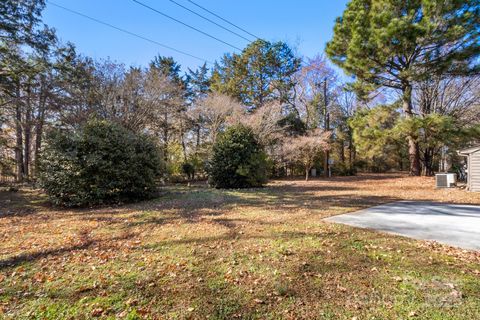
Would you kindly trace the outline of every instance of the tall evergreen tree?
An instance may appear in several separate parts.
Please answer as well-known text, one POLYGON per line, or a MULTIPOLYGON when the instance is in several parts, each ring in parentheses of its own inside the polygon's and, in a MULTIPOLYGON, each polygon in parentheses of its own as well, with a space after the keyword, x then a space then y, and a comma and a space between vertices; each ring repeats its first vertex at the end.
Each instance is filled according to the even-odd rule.
MULTIPOLYGON (((407 118, 414 117, 412 102, 412 87, 414 83, 427 79, 432 75, 466 75, 480 71, 477 60, 480 50, 479 34, 480 30, 480 6, 478 0, 414 0, 410 1, 398 0, 351 0, 342 16, 336 20, 333 39, 327 45, 327 53, 332 60, 347 72, 357 77, 357 88, 373 90, 379 87, 388 87, 402 92, 403 110, 407 118)), ((420 175, 419 147, 413 135, 408 135, 410 170, 411 175, 420 175)))
POLYGON ((15 125, 15 151, 16 173, 18 182, 29 176, 30 141, 32 124, 32 94, 33 80, 43 64, 47 59, 51 49, 56 43, 56 38, 53 31, 41 23, 41 13, 45 6, 45 1, 41 0, 37 1, 33 0, 17 1, 8 0, 0 2, 0 94, 5 102, 12 110, 13 117, 12 121, 15 125))
POLYGON ((211 80, 209 74, 209 69, 205 63, 195 70, 188 69, 187 80, 189 92, 193 99, 203 98, 210 90, 210 86, 211 80))
POLYGON ((241 54, 225 55, 220 63, 215 66, 212 77, 212 89, 230 95, 236 98, 244 104, 252 109, 258 108, 275 99, 286 101, 287 97, 294 85, 293 76, 299 69, 301 61, 295 55, 292 49, 285 42, 270 42, 263 40, 257 40, 244 49, 241 54))
POLYGON ((209 69, 205 63, 194 71, 189 68, 186 78, 188 94, 191 102, 189 112, 190 119, 195 138, 194 150, 195 160, 197 159, 201 143, 201 131, 205 124, 204 110, 201 110, 202 108, 200 101, 205 99, 210 91, 210 87, 211 81, 209 73, 209 69))
POLYGON ((165 57, 160 55, 156 55, 150 63, 150 68, 159 70, 161 74, 167 77, 171 80, 178 83, 183 82, 180 75, 181 67, 172 57, 165 57))

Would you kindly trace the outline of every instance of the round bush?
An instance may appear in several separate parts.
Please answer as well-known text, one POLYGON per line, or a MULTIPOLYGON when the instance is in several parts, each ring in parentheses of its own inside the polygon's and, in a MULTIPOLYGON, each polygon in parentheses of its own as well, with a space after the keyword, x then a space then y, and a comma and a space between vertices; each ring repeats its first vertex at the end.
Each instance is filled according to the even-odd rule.
POLYGON ((207 169, 209 174, 209 183, 216 188, 237 188, 260 187, 267 181, 266 174, 267 163, 265 154, 262 148, 251 129, 242 125, 238 125, 229 128, 218 140, 213 147, 212 156, 207 169))
POLYGON ((187 177, 188 180, 193 180, 195 175, 195 167, 190 163, 186 162, 182 164, 182 170, 183 174, 187 177))
POLYGON ((40 184, 54 204, 65 206, 80 206, 140 200, 150 197, 156 188, 156 179, 160 176, 161 160, 157 148, 153 141, 144 135, 138 135, 117 124, 95 120, 87 123, 83 128, 72 133, 59 130, 52 130, 47 137, 40 164, 40 184))

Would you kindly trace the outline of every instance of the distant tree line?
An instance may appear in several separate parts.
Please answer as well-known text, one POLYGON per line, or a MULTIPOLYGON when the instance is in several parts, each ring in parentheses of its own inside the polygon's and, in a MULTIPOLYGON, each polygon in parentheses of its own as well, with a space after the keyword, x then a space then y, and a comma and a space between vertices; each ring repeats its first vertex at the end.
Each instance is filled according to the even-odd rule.
POLYGON ((305 175, 307 179, 312 168, 319 172, 327 168, 334 174, 349 175, 359 171, 409 170, 412 175, 430 175, 439 170, 439 164, 444 157, 454 158, 455 149, 480 141, 480 78, 478 74, 479 33, 479 10, 477 1, 408 1, 352 0, 336 23, 333 38, 327 46, 327 57, 353 77, 345 80, 322 54, 312 58, 299 57, 287 43, 258 40, 251 43, 239 54, 226 54, 210 67, 205 64, 185 73, 173 58, 158 55, 145 67, 128 66, 109 60, 96 61, 77 53, 74 45, 60 43, 53 30, 42 23, 40 15, 46 3, 42 0, 8 1, 0 3, 0 169, 2 175, 13 175, 17 181, 35 180, 39 175, 46 134, 54 129, 75 133, 93 119, 113 123, 134 133, 149 136, 161 153, 162 179, 173 181, 208 177, 214 151, 227 150, 224 134, 230 126, 249 133, 265 156, 265 169, 268 176, 305 175), (334 160, 329 169, 327 159, 334 160))

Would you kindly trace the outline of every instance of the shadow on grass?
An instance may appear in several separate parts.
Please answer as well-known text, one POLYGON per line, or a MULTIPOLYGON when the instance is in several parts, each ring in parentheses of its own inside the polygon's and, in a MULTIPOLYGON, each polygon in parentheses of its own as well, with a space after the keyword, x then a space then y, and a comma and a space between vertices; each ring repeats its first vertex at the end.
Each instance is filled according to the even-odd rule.
MULTIPOLYGON (((361 173, 354 176, 335 176, 328 178, 322 176, 316 177, 310 177, 308 181, 322 181, 326 182, 343 181, 379 181, 407 177, 408 175, 407 173, 399 172, 394 172, 390 173, 382 173, 378 174, 374 173, 361 173)), ((272 179, 272 181, 304 181, 304 176, 294 176, 292 177, 288 177, 282 178, 272 179)))
POLYGON ((45 196, 38 191, 29 188, 25 188, 17 191, 0 190, 0 219, 6 217, 19 216, 19 217, 31 215, 37 213, 39 210, 44 209, 49 207, 48 203, 46 200, 45 196))
POLYGON ((15 267, 24 263, 29 262, 35 261, 44 258, 54 256, 59 256, 74 251, 88 249, 92 247, 100 245, 104 242, 107 241, 111 242, 125 240, 132 238, 135 235, 132 233, 125 233, 124 235, 111 238, 107 239, 93 239, 89 237, 85 237, 79 236, 82 238, 78 243, 70 245, 33 252, 20 254, 0 261, 0 270, 7 268, 15 267))
POLYGON ((167 224, 180 223, 193 224, 202 222, 206 219, 210 222, 232 230, 243 224, 266 225, 281 225, 283 221, 263 221, 261 215, 266 212, 282 215, 287 215, 292 218, 305 213, 305 209, 311 210, 311 215, 317 215, 319 220, 332 214, 339 210, 345 213, 355 209, 359 209, 400 200, 399 198, 372 195, 364 196, 352 193, 332 195, 323 195, 310 192, 306 188, 291 186, 279 188, 271 187, 253 190, 243 190, 227 191, 210 189, 205 191, 194 191, 195 195, 191 193, 177 194, 168 194, 164 197, 148 202, 127 207, 127 209, 120 212, 114 210, 96 209, 92 212, 75 211, 71 214, 85 221, 93 221, 126 229, 142 226, 152 226, 157 227, 167 224), (254 212, 259 211, 255 219, 241 218, 229 218, 227 214, 240 207, 254 212), (128 214, 128 220, 124 215, 128 214))
POLYGON ((332 232, 312 233, 293 231, 287 231, 283 232, 277 232, 273 234, 251 235, 242 235, 227 233, 217 236, 211 236, 195 238, 166 240, 140 247, 146 249, 150 249, 158 247, 174 245, 197 244, 207 244, 211 242, 238 240, 291 240, 303 238, 307 236, 317 238, 327 239, 333 235, 338 236, 339 232, 332 232))
MULTIPOLYGON (((149 201, 145 201, 127 205, 72 209, 52 208, 52 212, 58 211, 58 217, 65 211, 69 215, 83 216, 85 219, 108 223, 116 223, 115 214, 119 207, 122 212, 151 210, 155 211, 176 210, 179 217, 186 219, 190 217, 194 219, 199 214, 194 211, 206 209, 215 210, 227 210, 238 205, 257 207, 275 206, 281 209, 291 209, 312 208, 316 206, 323 209, 331 205, 336 205, 343 201, 348 208, 353 203, 363 205, 377 204, 397 200, 392 198, 378 201, 372 196, 359 196, 352 193, 362 188, 357 182, 374 181, 392 179, 402 177, 402 174, 386 174, 382 175, 368 174, 363 174, 358 176, 348 177, 336 177, 329 179, 318 178, 313 180, 314 185, 305 185, 305 181, 284 179, 287 184, 277 184, 283 180, 277 180, 264 188, 250 189, 238 189, 222 190, 210 188, 204 184, 194 185, 190 187, 179 185, 165 187, 158 198, 149 201), (345 186, 335 185, 336 182, 353 182, 345 186), (343 194, 328 195, 329 192, 335 193, 352 192, 350 196, 343 194), (318 193, 325 193, 325 195, 318 195, 318 193)), ((12 216, 24 216, 33 214, 42 209, 50 207, 44 195, 39 192, 21 190, 17 192, 0 191, 0 218, 12 216)), ((150 222, 160 224, 171 219, 154 219, 150 222)))
MULTIPOLYGON (((304 214, 305 209, 310 210, 320 219, 340 211, 347 212, 353 210, 399 200, 399 198, 367 194, 363 195, 357 192, 359 186, 354 183, 347 185, 329 184, 328 182, 309 185, 301 181, 297 183, 273 183, 263 188, 249 189, 234 189, 224 190, 209 188, 205 186, 170 186, 165 188, 160 197, 152 200, 121 206, 99 207, 91 209, 72 209, 54 212, 49 218, 51 219, 68 217, 85 221, 92 221, 111 226, 127 229, 143 226, 150 226, 155 227, 175 223, 197 223, 206 219, 210 222, 232 230, 242 223, 253 223, 258 225, 275 224, 282 222, 262 221, 261 215, 254 219, 232 219, 225 215, 239 208, 255 211, 260 215, 264 212, 273 212, 279 215, 289 215, 293 217, 299 214, 304 214)), ((355 179, 376 179, 376 176, 352 178, 355 179)))

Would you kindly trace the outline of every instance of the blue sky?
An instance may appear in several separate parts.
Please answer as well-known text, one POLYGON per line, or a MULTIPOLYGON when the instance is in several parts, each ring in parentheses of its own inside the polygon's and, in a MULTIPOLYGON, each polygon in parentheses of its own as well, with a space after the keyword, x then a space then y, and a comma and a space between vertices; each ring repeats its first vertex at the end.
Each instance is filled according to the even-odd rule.
MULTIPOLYGON (((239 1, 193 0, 197 3, 258 36, 271 41, 282 40, 297 48, 299 55, 310 57, 323 52, 326 43, 331 37, 335 18, 341 15, 348 0, 245 0, 239 1)), ((211 61, 218 59, 224 52, 236 52, 233 48, 218 42, 143 7, 130 0, 52 0, 53 2, 156 41, 211 61)), ((43 15, 44 22, 55 28, 61 40, 73 42, 77 46, 78 52, 96 59, 107 58, 130 65, 144 66, 157 54, 174 57, 182 66, 184 70, 188 67, 194 68, 202 62, 125 34, 67 12, 48 3, 43 15)), ((184 10, 168 0, 138 0, 240 48, 244 48, 248 42, 184 10)), ((228 27, 233 28, 191 4, 186 0, 174 0, 228 27)))

